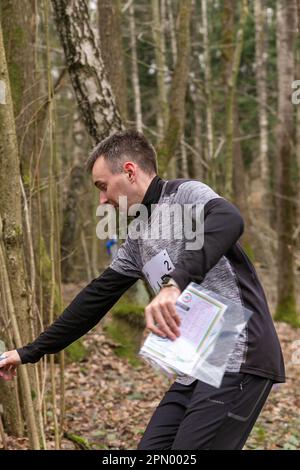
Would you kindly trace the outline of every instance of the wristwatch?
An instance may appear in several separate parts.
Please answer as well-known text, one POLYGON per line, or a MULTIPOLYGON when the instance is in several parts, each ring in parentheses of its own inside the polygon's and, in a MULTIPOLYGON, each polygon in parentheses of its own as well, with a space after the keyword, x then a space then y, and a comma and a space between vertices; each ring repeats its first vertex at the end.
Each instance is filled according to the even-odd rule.
POLYGON ((165 275, 162 279, 162 281, 161 288, 170 287, 175 287, 180 290, 180 288, 176 282, 171 276, 167 275, 165 275))

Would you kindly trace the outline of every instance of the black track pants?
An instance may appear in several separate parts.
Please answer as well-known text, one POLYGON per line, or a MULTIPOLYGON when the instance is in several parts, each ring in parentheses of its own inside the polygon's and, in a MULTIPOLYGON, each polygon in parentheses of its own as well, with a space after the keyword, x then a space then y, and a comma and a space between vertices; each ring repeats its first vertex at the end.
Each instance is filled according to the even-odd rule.
POLYGON ((184 385, 174 382, 165 395, 156 409, 138 446, 139 450, 160 450, 175 449, 179 450, 222 449, 242 449, 272 388, 273 381, 258 376, 242 373, 226 373, 219 389, 197 380, 190 385, 184 385))

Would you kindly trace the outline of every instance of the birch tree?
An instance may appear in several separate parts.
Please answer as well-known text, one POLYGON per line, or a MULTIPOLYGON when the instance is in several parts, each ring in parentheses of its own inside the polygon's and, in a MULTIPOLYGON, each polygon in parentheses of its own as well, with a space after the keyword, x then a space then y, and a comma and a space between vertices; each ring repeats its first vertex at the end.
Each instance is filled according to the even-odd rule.
POLYGON ((164 41, 164 32, 163 25, 161 18, 159 4, 160 4, 159 0, 152 0, 151 4, 152 6, 152 12, 153 32, 155 52, 157 85, 158 91, 158 98, 157 115, 159 116, 158 123, 158 131, 161 136, 163 136, 167 127, 169 116, 169 108, 167 94, 167 87, 165 81, 166 65, 164 41))
POLYGON ((204 58, 205 67, 204 69, 205 77, 205 81, 206 109, 206 119, 207 141, 207 146, 208 152, 207 159, 211 166, 214 155, 214 143, 213 120, 213 113, 212 90, 212 81, 211 66, 210 49, 209 32, 208 23, 207 8, 207 4, 206 0, 201 0, 202 12, 202 32, 203 36, 204 58))
POLYGON ((96 143, 111 133, 122 128, 121 118, 116 106, 111 86, 108 80, 100 50, 97 40, 90 24, 88 8, 85 0, 52 0, 52 4, 54 9, 56 23, 65 55, 71 81, 83 119, 91 137, 96 143))
POLYGON ((136 37, 135 14, 134 4, 134 0, 129 3, 129 25, 130 33, 131 55, 131 72, 132 82, 134 97, 134 101, 135 117, 136 127, 138 131, 142 132, 143 128, 143 120, 142 111, 141 96, 139 79, 138 64, 137 44, 136 37))
POLYGON ((267 195, 269 188, 268 150, 268 126, 267 103, 267 42, 266 19, 266 5, 264 0, 255 0, 254 4, 255 26, 255 61, 256 83, 258 107, 259 119, 259 153, 255 163, 257 170, 255 181, 256 186, 255 191, 257 195, 257 207, 252 207, 258 217, 261 213, 263 219, 268 220, 267 195))

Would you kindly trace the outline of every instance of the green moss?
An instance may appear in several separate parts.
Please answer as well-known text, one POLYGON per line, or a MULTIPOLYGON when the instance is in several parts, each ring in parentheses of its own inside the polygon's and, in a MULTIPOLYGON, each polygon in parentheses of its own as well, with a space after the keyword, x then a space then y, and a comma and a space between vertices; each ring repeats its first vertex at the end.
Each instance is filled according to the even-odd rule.
POLYGON ((141 343, 141 335, 137 335, 131 326, 125 322, 118 321, 114 321, 104 327, 104 331, 117 343, 117 347, 113 350, 118 357, 126 358, 132 366, 137 367, 142 363, 138 358, 137 354, 139 347, 141 343))
POLYGON ((25 188, 30 188, 31 182, 31 178, 30 174, 23 172, 22 173, 22 177, 23 183, 25 188))
POLYGON ((18 115, 21 109, 22 103, 22 98, 24 90, 24 65, 19 51, 24 50, 24 43, 25 37, 24 30, 20 25, 16 25, 9 35, 9 39, 13 47, 8 46, 11 52, 8 58, 8 68, 10 83, 15 114, 18 115))
POLYGON ((138 359, 137 354, 139 350, 145 325, 144 314, 144 307, 124 302, 121 302, 116 305, 112 311, 112 319, 110 323, 104 327, 105 332, 117 343, 117 347, 114 349, 117 356, 128 359, 132 366, 138 366, 142 362, 138 359))
POLYGON ((87 351, 85 347, 82 342, 82 340, 78 339, 78 340, 74 342, 66 348, 66 355, 67 361, 72 362, 79 362, 83 360, 87 355, 87 351))
POLYGON ((92 450, 92 446, 88 440, 87 439, 72 433, 65 432, 64 435, 64 437, 75 443, 77 447, 78 447, 82 450, 92 450))
POLYGON ((297 309, 296 300, 293 294, 288 295, 278 303, 274 317, 274 320, 284 322, 289 324, 295 328, 300 328, 300 320, 299 315, 297 309))
POLYGON ((170 115, 170 120, 167 134, 164 140, 159 146, 157 150, 158 157, 158 161, 159 173, 163 175, 166 172, 168 164, 172 155, 175 153, 177 146, 179 142, 180 128, 180 123, 176 117, 170 115))
POLYGON ((144 311, 145 307, 132 303, 122 300, 115 305, 112 310, 113 318, 119 319, 117 318, 123 319, 133 326, 136 326, 141 328, 145 328, 144 311))
POLYGON ((11 89, 15 114, 19 113, 20 111, 22 101, 23 87, 24 86, 23 81, 22 69, 19 64, 15 63, 11 63, 9 66, 9 73, 11 89))
POLYGON ((262 426, 256 425, 253 430, 255 434, 255 438, 256 444, 261 445, 264 443, 267 437, 266 429, 262 426))
POLYGON ((22 228, 20 225, 16 224, 11 224, 10 226, 6 228, 3 238, 4 238, 5 245, 8 247, 13 247, 17 245, 20 240, 22 236, 22 228))

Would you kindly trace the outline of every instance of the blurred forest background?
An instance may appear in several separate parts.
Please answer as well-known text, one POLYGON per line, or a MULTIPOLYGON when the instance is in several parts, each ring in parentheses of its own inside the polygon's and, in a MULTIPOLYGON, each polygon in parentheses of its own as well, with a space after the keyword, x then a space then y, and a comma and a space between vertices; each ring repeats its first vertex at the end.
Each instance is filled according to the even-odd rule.
MULTIPOLYGON (((104 243, 96 237, 98 194, 84 168, 88 153, 95 144, 116 130, 132 127, 144 132, 158 150, 159 175, 165 178, 191 177, 207 183, 241 209, 247 227, 241 241, 262 280, 275 321, 289 324, 288 334, 293 335, 299 325, 300 231, 300 81, 300 11, 300 0, 79 0, 0 0, 0 330, 1 350, 19 347, 32 340, 63 311, 64 305, 89 281, 100 274, 111 262, 104 243)), ((91 347, 91 336, 74 344, 66 351, 19 370, 18 378, 12 383, 0 382, 0 440, 5 448, 10 446, 9 436, 16 436, 20 446, 34 448, 60 448, 64 438, 81 448, 89 448, 89 444, 72 431, 76 420, 70 410, 71 396, 88 400, 96 391, 78 393, 75 373, 105 394, 105 344, 112 346, 111 360, 106 362, 106 370, 112 371, 116 351, 134 367, 129 373, 126 361, 117 367, 120 374, 142 374, 145 370, 135 357, 143 332, 143 309, 149 299, 147 290, 141 282, 105 318, 105 334, 95 332, 91 347), (93 373, 93 364, 102 360, 99 381, 85 375, 86 348, 95 360, 87 366, 93 373), (102 341, 102 357, 96 354, 96 342, 102 341)), ((100 448, 133 448, 143 425, 130 424, 128 412, 116 424, 116 433, 124 431, 126 438, 120 442, 115 435, 107 445, 108 432, 99 430, 99 420, 109 419, 100 408, 98 419, 90 411, 85 418, 96 421, 94 436, 100 448)), ((124 395, 135 387, 120 381, 124 395)), ((289 448, 298 447, 298 438, 294 436, 289 448)), ((144 394, 140 391, 133 392, 133 400, 144 394)), ((82 405, 81 414, 90 408, 82 405)))

